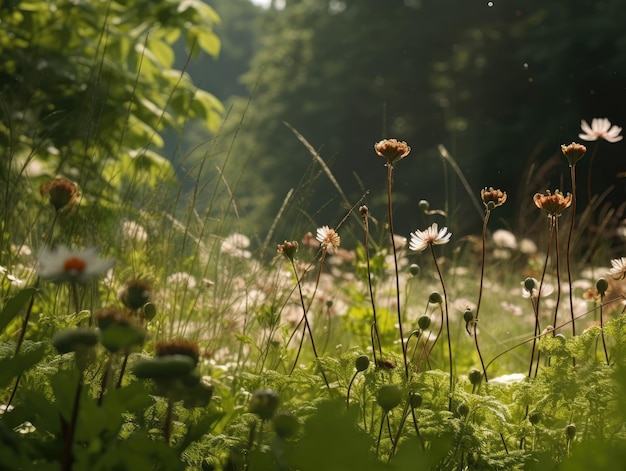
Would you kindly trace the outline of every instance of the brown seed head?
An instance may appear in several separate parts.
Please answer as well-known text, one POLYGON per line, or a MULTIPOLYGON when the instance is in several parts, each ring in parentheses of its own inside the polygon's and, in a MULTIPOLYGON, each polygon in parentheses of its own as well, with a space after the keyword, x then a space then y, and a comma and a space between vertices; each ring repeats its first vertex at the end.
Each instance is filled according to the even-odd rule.
POLYGON ((184 339, 177 339, 167 342, 157 342, 155 346, 156 356, 165 356, 178 354, 181 355, 185 355, 193 359, 197 365, 200 355, 199 347, 197 343, 184 339))
POLYGON ((481 192, 481 198, 485 206, 488 210, 492 210, 501 205, 505 203, 507 199, 507 194, 499 189, 494 189, 493 187, 485 188, 481 192))
POLYGON ((131 279, 126 282, 119 293, 119 297, 122 303, 127 307, 133 310, 139 309, 151 300, 151 293, 152 287, 147 281, 139 279, 131 279))
POLYGON ((57 212, 62 211, 68 211, 72 209, 78 201, 80 197, 80 193, 78 184, 64 177, 56 177, 48 183, 41 186, 40 191, 41 195, 49 195, 50 202, 57 212))
POLYGON ((410 153, 411 149, 406 142, 395 139, 385 139, 374 144, 374 149, 379 156, 385 158, 391 165, 405 157, 410 153))
POLYGON ((561 149, 563 153, 567 159, 570 166, 575 165, 585 154, 587 150, 585 146, 577 143, 572 142, 571 144, 567 145, 561 145, 561 149))
POLYGON ((294 256, 298 249, 298 241, 292 241, 290 242, 285 240, 283 244, 278 244, 277 252, 283 255, 291 261, 293 261, 294 256))
POLYGON ((534 195, 533 199, 537 207, 545 210, 549 216, 557 217, 561 215, 562 211, 570 206, 572 201, 572 196, 569 192, 565 197, 559 190, 555 190, 553 195, 549 190, 544 194, 538 193, 534 195))

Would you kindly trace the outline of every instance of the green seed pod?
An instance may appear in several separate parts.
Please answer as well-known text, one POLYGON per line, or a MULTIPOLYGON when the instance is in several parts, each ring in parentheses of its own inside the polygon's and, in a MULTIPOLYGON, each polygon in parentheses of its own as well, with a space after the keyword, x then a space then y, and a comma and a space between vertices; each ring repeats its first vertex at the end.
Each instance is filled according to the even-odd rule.
POLYGON ((574 424, 570 424, 566 426, 565 431, 566 436, 568 440, 573 440, 576 434, 576 425, 574 424))
POLYGON ((465 403, 461 403, 457 408, 457 413, 462 417, 466 417, 468 414, 470 410, 468 405, 465 403))
POLYGON ((434 304, 441 304, 443 300, 443 299, 440 293, 436 291, 434 291, 430 293, 428 300, 429 303, 434 304))
POLYGON ((480 370, 476 369, 471 369, 468 375, 469 380, 472 385, 479 385, 482 380, 483 374, 480 370))
POLYGON ((254 414, 258 415, 263 420, 268 420, 273 417, 278 407, 280 402, 278 394, 273 389, 262 389, 254 392, 249 406, 249 411, 254 414))
POLYGON ((539 412, 535 411, 534 411, 530 413, 528 417, 529 420, 532 425, 536 425, 540 422, 541 418, 541 414, 539 412))
POLYGON ((596 288, 601 295, 605 294, 608 288, 608 281, 604 278, 599 278, 596 283, 596 288))
POLYGON ((418 325, 422 331, 423 331, 429 328, 431 321, 429 317, 425 315, 423 316, 421 316, 418 320, 418 325))
POLYGON ((357 370, 357 371, 361 372, 367 370, 369 366, 370 361, 368 356, 364 355, 361 355, 355 359, 355 366, 357 370))
POLYGON ((138 360, 134 365, 132 369, 135 376, 142 379, 172 379, 184 377, 194 369, 195 363, 192 358, 186 355, 176 354, 151 358, 146 358, 138 360))
POLYGON ((148 302, 141 308, 140 313, 141 317, 147 321, 151 321, 156 316, 157 312, 156 307, 153 303, 149 302, 148 302))
POLYGON ((299 428, 300 424, 297 418, 292 414, 288 412, 279 412, 274 416, 273 421, 273 427, 276 433, 279 437, 283 439, 287 439, 293 437, 297 432, 299 428))
POLYGON ((399 405, 402 399, 402 393, 399 387, 390 383, 389 385, 384 385, 379 388, 376 398, 379 405, 387 412, 399 405))
POLYGON ((77 327, 77 328, 60 331, 55 334, 52 339, 52 343, 57 350, 62 354, 82 350, 86 347, 94 347, 98 342, 98 332, 93 329, 85 327, 77 327))
POLYGON ((428 201, 426 200, 421 200, 418 202, 418 206, 419 210, 425 213, 425 212, 429 211, 430 207, 430 205, 428 201))
POLYGON ((415 409, 420 407, 423 401, 422 395, 417 392, 411 392, 410 395, 410 402, 411 408, 415 409))
POLYGON ((469 323, 473 321, 474 319, 474 313, 469 309, 467 309, 464 313, 463 318, 466 323, 469 323))
POLYGON ((533 291, 535 288, 537 283, 535 279, 531 277, 529 277, 525 279, 524 283, 524 287, 529 293, 533 291))
POLYGON ((419 265, 414 263, 409 266, 409 271, 412 276, 416 276, 419 275, 420 270, 420 266, 419 265))

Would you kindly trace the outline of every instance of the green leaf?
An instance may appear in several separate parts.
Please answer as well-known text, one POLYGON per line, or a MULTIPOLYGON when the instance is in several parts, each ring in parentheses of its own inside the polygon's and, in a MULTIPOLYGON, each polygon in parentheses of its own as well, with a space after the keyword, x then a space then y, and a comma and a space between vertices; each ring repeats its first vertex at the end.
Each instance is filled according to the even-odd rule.
POLYGON ((194 442, 200 439, 203 435, 207 434, 222 417, 224 417, 225 413, 221 411, 213 412, 201 418, 194 423, 190 425, 184 439, 179 445, 179 449, 181 453, 190 445, 194 442))
POLYGON ((0 333, 2 333, 7 326, 15 317, 19 312, 30 300, 38 290, 33 287, 27 287, 8 299, 0 313, 0 333))
POLYGON ((11 379, 16 377, 29 369, 41 361, 47 349, 48 342, 27 342, 22 345, 20 352, 16 355, 0 360, 0 387, 4 387, 11 379))

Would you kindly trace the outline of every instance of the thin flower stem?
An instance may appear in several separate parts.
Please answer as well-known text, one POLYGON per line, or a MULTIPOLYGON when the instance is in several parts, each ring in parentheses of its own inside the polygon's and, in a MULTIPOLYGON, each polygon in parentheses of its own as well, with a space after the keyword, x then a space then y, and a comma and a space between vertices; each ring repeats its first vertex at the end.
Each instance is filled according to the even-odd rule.
POLYGON ((447 293, 443 277, 435 255, 433 244, 429 244, 434 263, 439 277, 442 288, 445 308, 445 315, 447 338, 448 345, 449 365, 449 411, 452 411, 452 402, 454 385, 453 378, 453 363, 451 343, 450 330, 449 326, 448 303, 447 293))
POLYGON ((122 363, 119 376, 116 385, 116 389, 120 389, 121 388, 123 379, 129 356, 129 352, 126 352, 122 361, 122 363))
POLYGON ((604 293, 601 293, 601 301, 599 309, 600 320, 601 336, 604 352, 607 364, 608 365, 610 365, 609 357, 606 345, 604 333, 603 314, 603 309, 604 293))
MULTIPOLYGON (((319 363, 319 358, 310 324, 308 318, 307 311, 301 287, 301 281, 297 273, 294 261, 291 260, 292 269, 293 269, 297 284, 301 303, 303 310, 303 314, 305 326, 304 331, 308 330, 313 352, 316 359, 325 383, 328 389, 330 389, 330 385, 323 368, 319 363)), ((326 252, 325 249, 322 253, 313 296, 311 302, 312 303, 320 281, 321 273, 325 258, 326 252)), ((296 365, 301 351, 301 348, 299 348, 296 358, 290 371, 290 375, 294 370, 296 365)))
MULTIPOLYGON (((558 217, 553 217, 554 232, 555 244, 555 251, 556 273, 557 282, 556 297, 554 316, 552 327, 556 327, 557 324, 557 316, 558 310, 560 303, 561 291, 560 268, 559 244, 558 229, 558 217)), ((553 331, 553 335, 556 335, 556 328, 553 331)))
POLYGON ((373 316, 373 322, 372 327, 373 331, 372 336, 372 347, 374 356, 376 355, 374 342, 374 338, 378 340, 379 355, 382 360, 383 355, 377 325, 377 315, 373 292, 373 288, 371 274, 371 264, 369 252, 369 219, 366 213, 363 218, 365 227, 365 250, 367 270, 368 280, 368 287, 373 316))
POLYGON ((357 376, 359 372, 358 369, 354 374, 351 380, 347 389, 346 402, 346 407, 349 408, 349 404, 350 394, 353 383, 357 376))
MULTIPOLYGON (((566 260, 569 289, 569 296, 570 310, 572 322, 572 335, 576 337, 576 331, 574 319, 573 292, 572 286, 571 265, 572 237, 576 219, 577 204, 576 189, 576 178, 575 165, 570 165, 570 171, 572 190, 572 197, 570 223, 568 234, 566 252, 566 260)), ((575 364, 575 358, 574 361, 574 366, 575 364)))
POLYGON ((474 321, 473 326, 473 335, 476 349, 480 360, 485 382, 488 382, 488 379, 483 358, 479 346, 477 334, 477 326, 482 298, 484 280, 484 276, 486 252, 486 235, 488 222, 490 217, 491 211, 487 208, 483 224, 482 239, 482 253, 481 264, 480 283, 479 292, 474 321))
MULTIPOLYGON (((539 313, 541 296, 545 277, 547 270, 547 265, 549 260, 553 236, 554 220, 554 216, 550 216, 550 224, 548 241, 545 260, 544 262, 543 269, 537 292, 537 297, 534 303, 535 315, 535 335, 533 338, 533 343, 531 352, 531 356, 529 372, 529 378, 531 377, 532 371, 533 360, 536 347, 536 342, 538 338, 539 330, 539 313)), ((538 352, 536 361, 535 378, 537 374, 539 366, 539 354, 538 352)), ((533 294, 531 291, 531 300, 533 294)))
POLYGON ((392 192, 393 166, 391 163, 387 163, 388 172, 387 181, 388 218, 389 222, 389 230, 394 262, 396 290, 396 302, 399 332, 404 364, 406 378, 409 379, 409 373, 407 357, 403 334, 400 296, 399 275, 397 255, 397 252, 394 240, 393 213, 392 204, 392 192))
POLYGON ((68 471, 72 469, 73 461, 73 454, 72 450, 76 427, 82 390, 83 386, 83 372, 79 371, 79 379, 75 394, 71 417, 65 435, 64 450, 61 467, 62 471, 68 471))

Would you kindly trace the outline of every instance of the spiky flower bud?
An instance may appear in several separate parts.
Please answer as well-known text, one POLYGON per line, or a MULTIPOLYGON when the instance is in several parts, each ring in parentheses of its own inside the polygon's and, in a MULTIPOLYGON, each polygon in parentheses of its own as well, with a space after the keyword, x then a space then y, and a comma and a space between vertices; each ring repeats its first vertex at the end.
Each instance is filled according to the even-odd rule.
POLYGON ((411 408, 415 409, 420 407, 423 401, 422 395, 417 392, 411 392, 410 395, 410 402, 411 408))
POLYGON ((292 241, 290 242, 285 240, 283 244, 278 244, 277 248, 277 252, 283 255, 288 259, 292 261, 298 249, 298 245, 297 241, 292 241))
POLYGON ((249 411, 254 414, 258 415, 263 420, 268 420, 272 418, 278 408, 280 402, 278 394, 273 389, 262 389, 254 392, 249 406, 249 411))
POLYGON ((483 374, 480 370, 476 369, 471 369, 468 375, 468 376, 470 383, 475 386, 480 384, 482 380, 483 374))
POLYGON ((64 177, 56 177, 48 183, 41 186, 40 191, 41 195, 48 195, 52 206, 54 207, 57 212, 71 210, 76 204, 80 198, 80 192, 78 184, 64 177))

